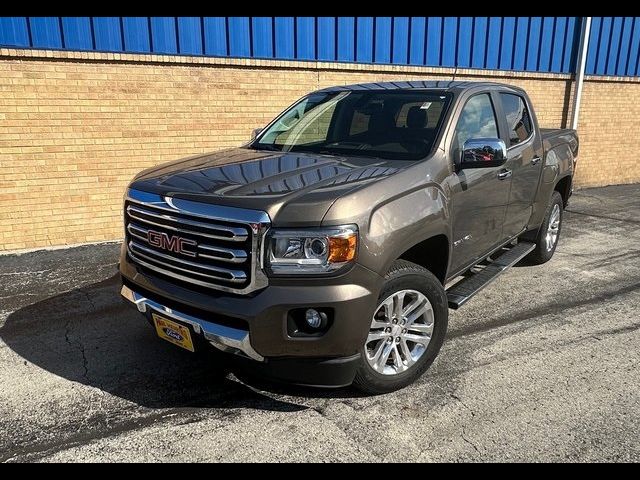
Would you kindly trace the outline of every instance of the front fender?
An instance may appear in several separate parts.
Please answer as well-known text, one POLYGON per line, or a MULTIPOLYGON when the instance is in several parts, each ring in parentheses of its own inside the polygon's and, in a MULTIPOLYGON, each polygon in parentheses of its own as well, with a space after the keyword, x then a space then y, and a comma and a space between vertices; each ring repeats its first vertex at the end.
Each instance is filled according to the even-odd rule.
POLYGON ((394 261, 410 248, 423 241, 438 235, 444 235, 450 240, 449 206, 446 197, 440 188, 435 185, 429 185, 389 200, 377 206, 372 210, 368 225, 368 229, 363 237, 362 248, 366 254, 361 256, 360 261, 364 266, 382 275, 386 273, 394 261))

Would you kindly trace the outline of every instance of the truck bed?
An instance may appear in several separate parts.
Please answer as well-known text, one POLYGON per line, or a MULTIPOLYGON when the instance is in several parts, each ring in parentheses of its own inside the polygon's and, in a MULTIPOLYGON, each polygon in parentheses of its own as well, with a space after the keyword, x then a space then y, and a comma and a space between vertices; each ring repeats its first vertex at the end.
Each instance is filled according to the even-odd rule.
POLYGON ((539 128, 545 151, 549 151, 554 148, 562 144, 568 144, 573 152, 574 156, 577 155, 578 139, 576 130, 570 129, 539 128))

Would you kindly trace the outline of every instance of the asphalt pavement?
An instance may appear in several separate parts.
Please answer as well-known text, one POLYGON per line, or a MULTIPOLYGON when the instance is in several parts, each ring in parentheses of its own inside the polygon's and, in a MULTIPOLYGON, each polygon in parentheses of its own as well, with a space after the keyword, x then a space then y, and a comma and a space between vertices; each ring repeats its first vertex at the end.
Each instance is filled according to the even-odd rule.
POLYGON ((326 391, 243 382, 221 369, 214 357, 192 355, 156 338, 152 329, 135 310, 121 302, 116 267, 119 244, 105 244, 0 257, 0 462, 31 461, 364 461, 640 461, 640 185, 630 185, 577 191, 568 209, 559 246, 553 260, 542 266, 516 266, 459 310, 451 313, 447 340, 434 366, 415 384, 397 393, 367 398, 350 389, 326 391))

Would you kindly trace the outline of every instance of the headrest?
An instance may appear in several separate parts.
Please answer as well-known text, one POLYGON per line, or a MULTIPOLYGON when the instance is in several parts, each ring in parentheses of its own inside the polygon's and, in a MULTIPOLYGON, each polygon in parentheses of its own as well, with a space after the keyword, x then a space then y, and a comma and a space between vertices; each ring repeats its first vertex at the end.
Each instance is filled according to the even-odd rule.
POLYGON ((408 128, 425 128, 427 121, 427 110, 422 108, 419 106, 414 106, 409 109, 407 116, 407 120, 406 123, 408 128))
POLYGON ((373 113, 370 118, 369 123, 369 130, 372 131, 379 132, 387 130, 393 127, 394 123, 393 116, 388 115, 385 111, 381 110, 373 113))

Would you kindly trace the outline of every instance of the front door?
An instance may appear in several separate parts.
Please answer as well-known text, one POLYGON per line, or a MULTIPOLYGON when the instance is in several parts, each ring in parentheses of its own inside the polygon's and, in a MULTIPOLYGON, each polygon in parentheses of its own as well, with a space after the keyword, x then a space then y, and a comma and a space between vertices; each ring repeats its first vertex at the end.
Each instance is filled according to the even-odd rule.
MULTIPOLYGON (((457 271, 475 261, 495 247, 504 239, 503 226, 510 191, 511 177, 500 175, 504 167, 485 167, 460 170, 455 176, 452 186, 453 250, 451 271, 457 271)), ((457 124, 453 139, 452 152, 453 158, 459 158, 464 141, 477 138, 500 138, 498 124, 492 97, 487 93, 472 96, 464 106, 457 124)))
POLYGON ((502 92, 498 93, 501 103, 503 112, 506 123, 503 128, 506 134, 504 139, 508 148, 507 155, 508 159, 504 167, 512 172, 512 185, 504 225, 504 232, 506 237, 513 237, 521 233, 526 227, 530 218, 542 170, 542 147, 540 139, 535 136, 531 117, 526 102, 523 97, 516 94, 502 92))

